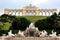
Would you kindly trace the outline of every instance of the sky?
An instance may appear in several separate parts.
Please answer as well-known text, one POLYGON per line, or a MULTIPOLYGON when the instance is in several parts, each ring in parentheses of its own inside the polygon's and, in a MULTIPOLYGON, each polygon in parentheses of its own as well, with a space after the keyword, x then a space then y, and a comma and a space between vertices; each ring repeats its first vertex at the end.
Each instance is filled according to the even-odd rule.
POLYGON ((4 9, 8 8, 9 9, 13 9, 17 8, 18 9, 19 8, 20 9, 30 4, 31 4, 38 7, 42 9, 46 9, 55 8, 60 9, 60 0, 0 0, 0 13, 4 11, 4 9))

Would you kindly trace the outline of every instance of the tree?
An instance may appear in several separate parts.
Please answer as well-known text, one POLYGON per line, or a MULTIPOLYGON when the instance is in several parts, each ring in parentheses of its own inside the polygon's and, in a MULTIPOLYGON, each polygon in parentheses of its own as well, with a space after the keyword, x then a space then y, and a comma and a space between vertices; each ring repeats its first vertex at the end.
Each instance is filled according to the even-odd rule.
POLYGON ((0 30, 2 30, 3 24, 4 23, 0 22, 0 30))
POLYGON ((25 18, 17 18, 15 21, 14 20, 10 29, 15 30, 24 30, 28 27, 31 22, 25 18))
POLYGON ((35 27, 38 27, 39 30, 43 30, 43 24, 42 20, 39 20, 35 22, 35 27))
POLYGON ((58 13, 54 13, 51 17, 47 19, 49 27, 50 27, 55 30, 59 30, 60 28, 60 19, 58 15, 56 14, 58 13))
POLYGON ((7 22, 13 22, 13 19, 14 21, 16 17, 14 16, 4 14, 0 17, 0 21, 4 23, 7 22))
POLYGON ((48 22, 47 24, 46 19, 42 19, 44 20, 39 20, 35 22, 35 26, 39 28, 39 30, 46 30, 47 28, 47 31, 49 27, 46 26, 48 26, 48 22))
POLYGON ((54 29, 55 30, 59 29, 60 21, 60 17, 59 19, 57 13, 54 13, 53 15, 47 18, 42 20, 38 20, 35 24, 35 27, 36 25, 39 29, 40 30, 50 30, 54 29))
POLYGON ((58 16, 60 16, 60 12, 59 11, 58 16))

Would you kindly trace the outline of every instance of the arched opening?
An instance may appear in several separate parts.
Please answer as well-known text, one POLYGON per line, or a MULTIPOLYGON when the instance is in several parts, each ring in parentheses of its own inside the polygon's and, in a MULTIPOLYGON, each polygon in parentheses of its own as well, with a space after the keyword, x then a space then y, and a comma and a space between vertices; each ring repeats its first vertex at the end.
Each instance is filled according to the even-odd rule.
POLYGON ((46 16, 49 16, 49 12, 46 12, 46 16))
POLYGON ((36 15, 35 12, 26 12, 26 16, 35 16, 36 15))
POLYGON ((46 12, 43 12, 43 16, 46 16, 45 13, 46 12))
POLYGON ((22 16, 22 12, 20 12, 19 15, 22 16))
POLYGON ((16 14, 17 17, 19 15, 17 11, 16 14))
POLYGON ((12 15, 16 15, 16 12, 12 12, 12 15))

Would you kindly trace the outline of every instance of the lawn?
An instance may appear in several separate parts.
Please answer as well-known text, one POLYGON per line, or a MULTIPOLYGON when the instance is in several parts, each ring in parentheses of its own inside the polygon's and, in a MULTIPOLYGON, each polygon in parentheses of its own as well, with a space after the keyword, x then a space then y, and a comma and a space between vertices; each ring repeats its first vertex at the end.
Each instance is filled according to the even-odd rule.
POLYGON ((32 22, 34 22, 34 24, 37 20, 41 20, 47 18, 49 16, 17 16, 17 18, 21 18, 22 17, 26 18, 32 22))

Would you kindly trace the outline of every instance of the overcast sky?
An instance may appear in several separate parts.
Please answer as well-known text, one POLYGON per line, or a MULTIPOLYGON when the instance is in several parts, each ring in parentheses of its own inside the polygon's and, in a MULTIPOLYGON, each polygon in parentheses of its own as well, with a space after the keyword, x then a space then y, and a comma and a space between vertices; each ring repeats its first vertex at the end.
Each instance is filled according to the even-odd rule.
POLYGON ((2 11, 6 8, 14 9, 15 8, 22 8, 26 6, 27 5, 31 4, 43 9, 48 8, 48 9, 51 8, 60 8, 60 0, 0 0, 0 11, 2 11))

